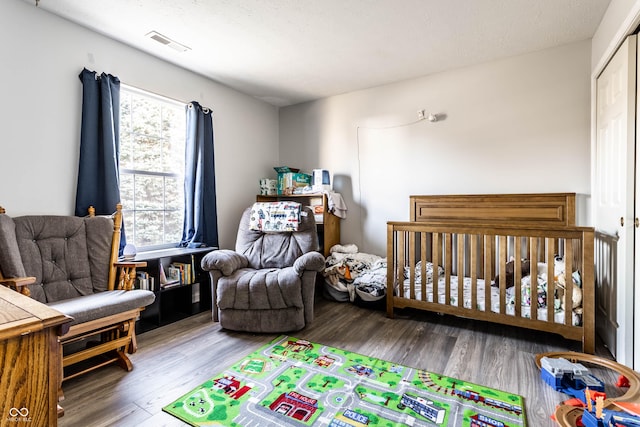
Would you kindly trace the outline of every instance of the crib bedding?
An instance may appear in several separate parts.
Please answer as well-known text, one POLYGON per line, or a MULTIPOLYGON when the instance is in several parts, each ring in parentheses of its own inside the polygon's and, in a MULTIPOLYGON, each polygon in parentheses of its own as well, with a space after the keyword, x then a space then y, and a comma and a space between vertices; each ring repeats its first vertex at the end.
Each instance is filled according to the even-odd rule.
MULTIPOLYGON (((485 280, 476 278, 476 305, 472 308, 472 279, 464 276, 463 293, 463 308, 485 311, 485 280)), ((537 285, 534 294, 535 305, 537 309, 537 320, 547 321, 548 317, 546 286, 547 281, 546 266, 539 264, 538 271, 543 271, 538 276, 537 285)), ((415 269, 414 291, 416 300, 434 302, 433 295, 433 265, 429 261, 426 265, 426 278, 425 282, 426 294, 426 299, 423 299, 422 294, 421 266, 418 264, 415 269)), ((531 276, 526 276, 521 279, 521 316, 525 318, 531 318, 531 304, 532 300, 531 283, 531 276)), ((438 283, 438 304, 446 304, 446 280, 443 269, 439 266, 438 283)), ((515 286, 506 290, 506 315, 516 316, 515 304, 516 303, 515 286)), ((460 307, 458 300, 458 287, 459 281, 458 276, 452 275, 450 279, 450 299, 448 305, 460 307)), ((500 292, 498 286, 491 286, 491 312, 500 313, 500 292)), ((554 298, 554 322, 562 324, 565 322, 565 313, 559 298, 554 298)), ((405 278, 403 282, 403 295, 408 297, 411 291, 409 269, 405 267, 405 278)), ((572 326, 581 326, 581 307, 572 310, 572 326)), ((574 282, 579 281, 579 272, 574 272, 573 276, 574 282)), ((395 295, 399 295, 399 290, 396 286, 395 295)))

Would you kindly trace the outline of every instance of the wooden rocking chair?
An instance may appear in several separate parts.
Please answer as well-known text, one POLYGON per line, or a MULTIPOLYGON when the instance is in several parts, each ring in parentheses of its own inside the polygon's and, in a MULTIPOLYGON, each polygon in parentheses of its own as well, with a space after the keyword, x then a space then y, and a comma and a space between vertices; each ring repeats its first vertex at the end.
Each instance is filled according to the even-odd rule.
POLYGON ((121 204, 112 216, 96 216, 91 207, 88 217, 41 215, 10 217, 0 207, 0 283, 10 287, 47 305, 72 318, 68 331, 61 337, 63 381, 115 362, 129 372, 133 366, 127 355, 136 352, 135 322, 144 307, 154 302, 155 296, 151 291, 133 289, 137 268, 146 266, 145 262, 117 262, 122 220, 121 204))

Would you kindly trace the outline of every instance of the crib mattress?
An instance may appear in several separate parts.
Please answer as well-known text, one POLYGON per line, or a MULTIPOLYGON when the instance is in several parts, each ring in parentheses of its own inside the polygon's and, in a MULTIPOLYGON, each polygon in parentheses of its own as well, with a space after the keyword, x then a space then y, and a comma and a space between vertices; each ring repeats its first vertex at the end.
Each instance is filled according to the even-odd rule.
MULTIPOLYGON (((531 318, 531 294, 530 277, 528 276, 522 279, 521 293, 522 293, 521 317, 531 318)), ((433 284, 430 274, 427 278, 426 291, 426 299, 422 298, 421 282, 419 277, 416 278, 414 287, 415 291, 415 300, 422 300, 434 303, 433 284)), ((540 297, 542 289, 539 289, 536 296, 537 320, 548 321, 548 310, 545 298, 540 297)), ((471 278, 465 276, 463 282, 463 308, 472 309, 472 287, 471 278)), ((477 279, 476 310, 485 311, 486 304, 485 299, 485 280, 477 279)), ((458 285, 459 281, 457 276, 450 276, 450 300, 447 305, 459 307, 458 296, 458 285)), ((507 289, 506 302, 506 314, 515 316, 515 287, 507 289)), ((555 298, 553 311, 554 323, 565 324, 565 313, 559 300, 555 298)), ((491 286, 491 312, 500 313, 500 292, 498 287, 491 286)), ((437 304, 446 304, 445 284, 445 276, 439 276, 438 281, 437 304)), ((410 279, 405 279, 403 283, 404 298, 408 298, 410 294, 410 279)), ((581 316, 573 311, 572 316, 572 326, 581 326, 581 316)), ((538 289, 544 285, 545 281, 538 278, 538 289)), ((398 288, 395 295, 399 295, 398 288)))

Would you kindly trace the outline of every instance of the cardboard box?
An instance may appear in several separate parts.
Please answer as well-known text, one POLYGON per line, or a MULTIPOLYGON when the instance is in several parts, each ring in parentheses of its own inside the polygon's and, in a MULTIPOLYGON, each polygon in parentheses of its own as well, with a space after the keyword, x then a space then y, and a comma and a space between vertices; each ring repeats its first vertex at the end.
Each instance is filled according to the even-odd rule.
POLYGON ((311 175, 303 173, 298 173, 299 169, 284 166, 274 168, 278 174, 278 184, 277 191, 278 195, 288 195, 300 193, 299 189, 306 187, 311 185, 311 175))
POLYGON ((281 166, 279 167, 274 167, 274 169, 278 174, 283 173, 288 173, 292 172, 295 173, 299 172, 300 169, 296 168, 292 168, 287 166, 281 166))
POLYGON ((297 190, 311 185, 311 175, 302 173, 282 173, 278 175, 278 194, 283 194, 285 195, 298 194, 302 192, 297 190))

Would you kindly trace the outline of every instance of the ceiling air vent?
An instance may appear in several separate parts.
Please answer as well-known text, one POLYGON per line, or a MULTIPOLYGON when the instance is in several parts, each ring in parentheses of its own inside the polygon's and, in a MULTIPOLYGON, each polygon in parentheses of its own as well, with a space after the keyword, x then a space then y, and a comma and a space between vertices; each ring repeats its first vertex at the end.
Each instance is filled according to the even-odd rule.
POLYGON ((184 52, 192 49, 167 37, 155 31, 148 32, 146 36, 154 40, 175 50, 179 52, 184 52))

